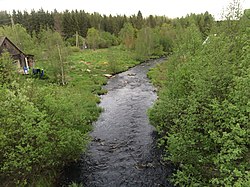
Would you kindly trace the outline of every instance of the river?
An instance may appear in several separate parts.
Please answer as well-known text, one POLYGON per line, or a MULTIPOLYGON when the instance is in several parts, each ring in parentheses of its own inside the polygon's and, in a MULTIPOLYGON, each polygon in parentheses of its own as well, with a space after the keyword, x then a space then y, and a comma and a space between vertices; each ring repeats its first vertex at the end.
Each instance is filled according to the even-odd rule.
POLYGON ((110 79, 104 88, 108 90, 107 94, 102 96, 100 105, 104 110, 96 123, 94 123, 94 129, 91 133, 93 140, 90 144, 87 153, 83 155, 79 162, 66 168, 65 173, 67 181, 74 181, 83 184, 84 187, 128 187, 132 186, 137 187, 146 186, 150 187, 159 186, 172 186, 168 179, 172 172, 171 167, 163 166, 160 157, 160 150, 156 149, 155 132, 154 127, 150 125, 147 115, 147 111, 153 104, 157 98, 155 89, 147 77, 148 70, 155 65, 163 61, 163 59, 149 61, 141 64, 122 73, 116 75, 110 79))

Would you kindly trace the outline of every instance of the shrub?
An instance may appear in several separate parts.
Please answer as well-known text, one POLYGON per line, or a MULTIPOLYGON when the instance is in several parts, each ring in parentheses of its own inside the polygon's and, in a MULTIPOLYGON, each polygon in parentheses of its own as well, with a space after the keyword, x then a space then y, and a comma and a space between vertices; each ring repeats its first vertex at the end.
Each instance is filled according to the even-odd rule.
MULTIPOLYGON (((193 39, 184 37, 181 43, 175 49, 174 54, 166 64, 166 74, 161 84, 160 99, 150 111, 150 120, 156 127, 161 137, 158 144, 165 149, 165 159, 168 159, 177 164, 179 169, 174 176, 174 184, 182 186, 248 186, 249 182, 249 175, 250 167, 249 162, 250 146, 249 142, 250 126, 249 116, 250 112, 249 97, 250 90, 248 84, 250 80, 249 73, 249 41, 246 37, 250 30, 243 30, 235 32, 232 40, 232 35, 228 36, 227 33, 222 33, 215 36, 211 36, 208 43, 202 46, 197 35, 193 35, 193 39)), ((191 33, 192 28, 188 28, 186 32, 191 33)), ((187 34, 183 32, 183 37, 187 34)))

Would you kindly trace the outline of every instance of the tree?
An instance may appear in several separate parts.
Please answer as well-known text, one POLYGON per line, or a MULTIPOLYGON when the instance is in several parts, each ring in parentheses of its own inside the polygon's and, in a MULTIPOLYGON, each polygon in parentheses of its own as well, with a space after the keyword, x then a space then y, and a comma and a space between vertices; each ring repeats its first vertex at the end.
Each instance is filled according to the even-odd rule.
POLYGON ((47 61, 47 63, 42 63, 42 64, 45 68, 45 70, 50 77, 52 81, 58 83, 62 85, 65 85, 67 81, 66 82, 67 76, 67 64, 66 60, 68 53, 65 46, 63 39, 60 34, 51 30, 44 30, 40 33, 39 38, 41 43, 46 51, 44 51, 43 61, 47 61))
POLYGON ((166 54, 170 54, 172 52, 174 44, 174 40, 176 39, 176 32, 172 25, 166 23, 162 25, 159 29, 159 34, 160 40, 159 42, 161 46, 162 44, 163 50, 166 54))
POLYGON ((137 15, 136 19, 137 17, 136 24, 136 29, 140 30, 143 26, 144 24, 143 16, 142 15, 141 11, 138 11, 137 15))
POLYGON ((8 15, 6 11, 0 11, 0 26, 5 25, 11 25, 11 19, 10 15, 8 15))
POLYGON ((55 9, 53 13, 52 14, 54 21, 54 30, 62 35, 63 35, 62 21, 63 17, 62 13, 58 13, 56 9, 55 9))
POLYGON ((94 29, 100 30, 102 17, 99 13, 96 12, 92 14, 89 16, 90 27, 92 28, 96 28, 94 29))
POLYGON ((177 32, 176 41, 174 46, 176 51, 186 55, 187 57, 187 54, 190 54, 194 55, 200 48, 202 44, 203 40, 202 39, 202 35, 199 29, 195 24, 196 23, 192 23, 191 25, 186 28, 179 27, 177 30, 177 32), (184 41, 186 42, 183 42, 184 41))
POLYGON ((87 43, 89 48, 94 49, 94 50, 98 48, 100 41, 100 34, 98 30, 92 27, 93 28, 88 29, 87 36, 87 43))
POLYGON ((152 55, 161 56, 164 54, 163 51, 163 47, 160 43, 160 40, 159 35, 157 32, 157 30, 155 30, 149 27, 145 27, 147 28, 142 28, 138 33, 138 34, 135 45, 135 49, 137 56, 138 59, 141 60, 145 60, 151 58, 152 55))
POLYGON ((112 35, 111 33, 102 31, 101 33, 100 31, 100 40, 99 47, 102 48, 107 48, 113 46, 118 45, 118 41, 116 36, 112 35))
POLYGON ((154 17, 155 16, 150 15, 146 20, 147 20, 147 23, 148 27, 152 28, 156 27, 156 21, 154 17))
POLYGON ((66 39, 72 37, 75 33, 76 30, 72 27, 72 18, 71 14, 67 9, 63 14, 62 22, 62 26, 64 35, 66 38, 66 39))
POLYGON ((86 38, 87 34, 88 28, 90 28, 89 17, 88 19, 88 14, 83 11, 80 11, 79 14, 80 14, 78 19, 80 30, 79 29, 79 34, 85 38, 86 38))
POLYGON ((131 23, 125 23, 119 34, 119 36, 121 40, 123 45, 128 49, 133 49, 135 46, 135 30, 132 25, 131 23))

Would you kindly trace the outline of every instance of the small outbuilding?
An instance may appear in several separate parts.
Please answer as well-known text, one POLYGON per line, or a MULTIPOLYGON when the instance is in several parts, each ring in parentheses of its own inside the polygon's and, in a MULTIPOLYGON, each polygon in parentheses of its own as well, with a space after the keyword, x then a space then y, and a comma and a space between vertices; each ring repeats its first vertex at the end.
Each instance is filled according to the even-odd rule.
MULTIPOLYGON (((23 52, 13 43, 6 37, 1 37, 0 35, 0 56, 4 51, 5 50, 10 53, 11 56, 15 63, 19 69, 27 70, 31 68, 33 68, 34 64, 34 55, 26 54, 23 52)), ((24 71, 25 74, 28 71, 24 71)))

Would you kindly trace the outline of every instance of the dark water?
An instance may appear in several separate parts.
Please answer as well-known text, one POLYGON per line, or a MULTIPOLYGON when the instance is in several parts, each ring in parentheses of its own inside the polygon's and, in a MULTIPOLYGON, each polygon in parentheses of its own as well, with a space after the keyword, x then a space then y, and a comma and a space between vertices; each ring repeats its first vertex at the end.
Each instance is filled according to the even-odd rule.
POLYGON ((162 165, 160 159, 160 154, 156 147, 154 127, 150 125, 147 115, 147 111, 153 104, 157 97, 155 89, 149 81, 146 74, 151 67, 163 60, 153 60, 137 66, 125 72, 121 73, 110 79, 108 83, 105 87, 108 91, 107 95, 102 96, 100 105, 104 110, 99 119, 94 125, 94 131, 90 134, 93 138, 88 151, 79 162, 65 169, 65 180, 69 183, 73 181, 77 183, 81 183, 86 187, 105 187, 136 186, 134 187, 147 186, 151 187, 158 186, 171 186, 167 178, 171 173, 171 168, 162 165))

